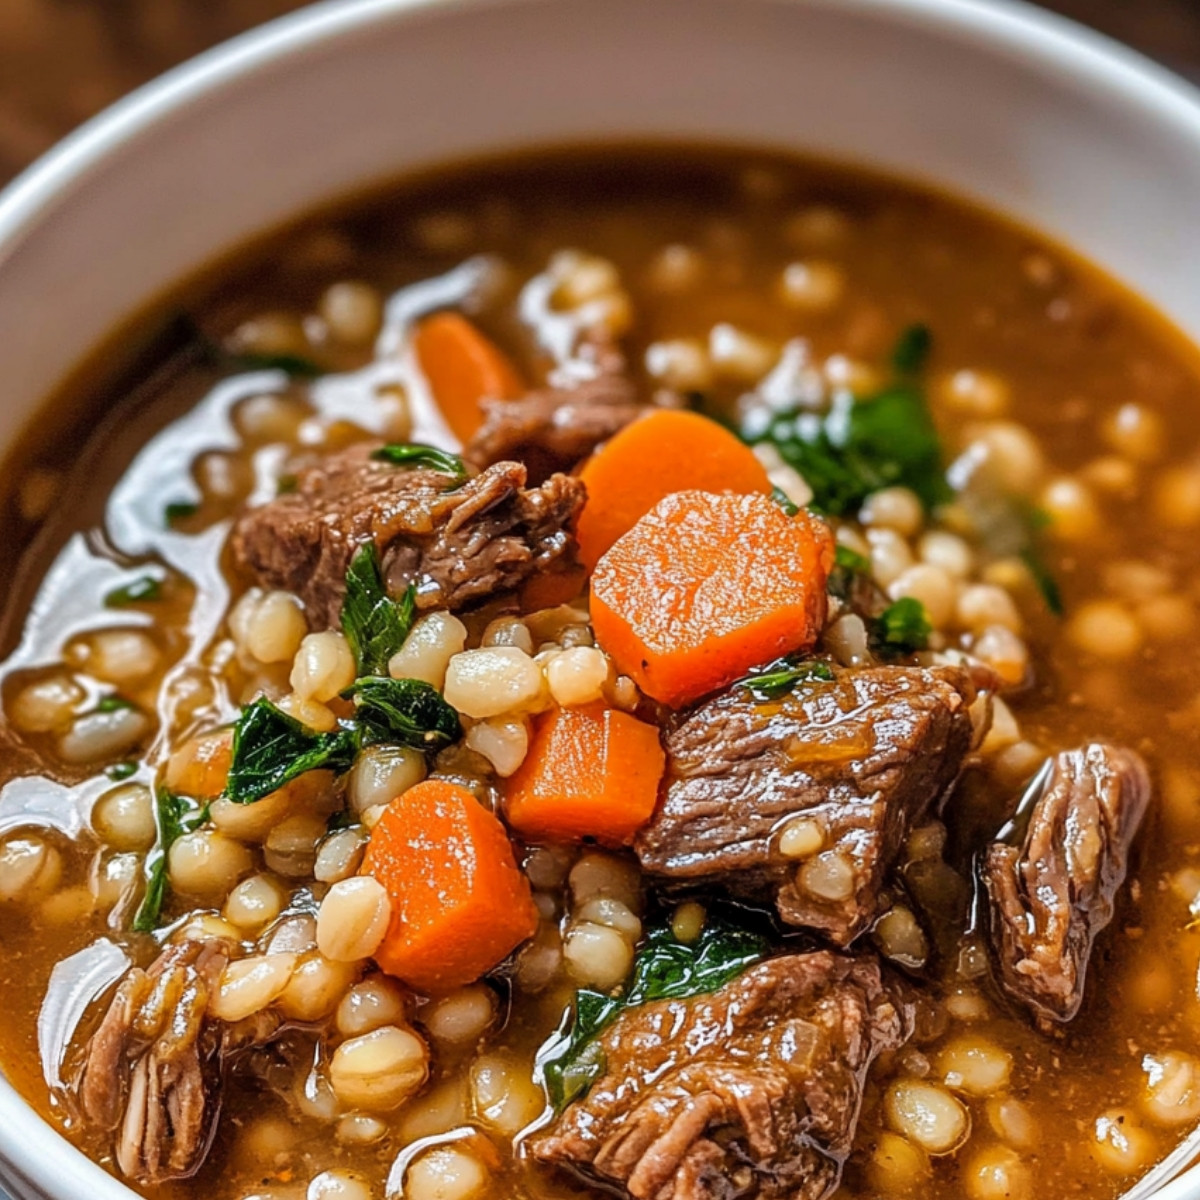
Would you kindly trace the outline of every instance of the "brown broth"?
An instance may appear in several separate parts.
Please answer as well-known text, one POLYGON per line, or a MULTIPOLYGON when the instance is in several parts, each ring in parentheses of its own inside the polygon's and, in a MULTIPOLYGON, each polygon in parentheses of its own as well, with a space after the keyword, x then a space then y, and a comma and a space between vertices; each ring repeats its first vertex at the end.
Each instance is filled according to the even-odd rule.
MULTIPOLYGON (((1140 1113, 1143 1055, 1190 1049, 1200 1029, 1195 983, 1197 948, 1183 872, 1200 872, 1200 778, 1195 771, 1200 670, 1191 651, 1197 620, 1200 372, 1194 352, 1166 322, 1095 269, 1029 231, 943 195, 826 163, 730 151, 641 149, 562 153, 468 166, 406 183, 285 232, 161 305, 124 339, 158 348, 114 391, 111 354, 94 363, 35 423, 3 472, 6 577, 4 700, 54 668, 66 631, 113 627, 136 617, 159 647, 160 664, 128 694, 157 715, 160 727, 135 777, 146 783, 181 738, 231 716, 249 679, 235 668, 220 677, 209 652, 231 598, 243 588, 220 555, 224 526, 254 488, 253 473, 283 460, 229 429, 230 398, 276 390, 320 414, 322 387, 234 384, 162 315, 184 306, 214 342, 258 311, 310 312, 328 283, 363 278, 387 294, 449 271, 473 254, 496 255, 508 269, 475 317, 534 379, 549 363, 515 312, 516 285, 541 272, 557 249, 575 247, 613 262, 636 313, 623 345, 641 383, 645 348, 668 338, 705 338, 715 322, 729 322, 775 344, 803 337, 816 364, 836 354, 880 370, 899 331, 923 321, 935 339, 928 376, 932 410, 951 458, 982 420, 948 401, 949 378, 965 370, 996 379, 1011 400, 1007 415, 1041 444, 1046 477, 1085 482, 1098 510, 1093 527, 1072 538, 1050 537, 1047 561, 1061 588, 1067 616, 1052 617, 1027 579, 1015 585, 1037 683, 1006 697, 1025 738, 1048 752, 1098 737, 1132 745, 1150 760, 1158 787, 1135 878, 1093 959, 1085 1010, 1060 1037, 1047 1039, 992 1001, 980 1021, 955 1028, 986 1037, 1013 1055, 1010 1094, 1031 1114, 1037 1142, 1019 1150, 1043 1199, 1119 1196, 1148 1163, 1123 1178, 1089 1152, 1095 1120, 1113 1108, 1134 1112, 1157 1159, 1191 1127, 1163 1128, 1140 1113), (1073 640, 1073 619, 1089 602, 1113 598, 1140 628, 1140 645, 1124 659, 1098 657, 1073 640), (791 308, 777 297, 781 268, 793 261, 832 263, 841 274, 841 297, 827 307, 791 308), (1134 403, 1165 429, 1161 447, 1119 455, 1104 430, 1116 411, 1134 403), (116 613, 103 607, 104 592, 148 563, 166 565, 166 598, 116 613), (223 454, 207 477, 230 479, 170 532, 157 517, 165 503, 192 495, 189 472, 203 452, 223 454), (699 251, 697 280, 673 292, 654 285, 652 263, 664 246, 684 244, 699 251), (1131 560, 1166 580, 1152 596, 1112 577, 1131 560), (119 506, 136 495, 145 506, 140 520, 114 530, 119 506), (21 636, 34 589, 41 584, 48 608, 21 636), (41 583, 60 548, 65 584, 41 583), (204 677, 207 690, 189 693, 180 684, 204 677), (39 514, 38 487, 55 498, 39 514), (126 500, 109 501, 122 476, 126 500), (109 533, 97 532, 107 503, 109 533)), ((65 864, 61 883, 38 906, 0 905, 1 992, 9 1017, 0 1040, 0 1063, 37 1110, 111 1170, 110 1138, 87 1134, 44 1083, 35 1025, 53 966, 102 935, 129 945, 140 962, 154 955, 148 941, 110 927, 107 911, 86 904, 88 873, 109 857, 86 825, 90 804, 111 784, 92 769, 57 762, 51 736, 0 726, 0 833, 49 827, 65 864)), ((403 1129, 429 1091, 384 1118, 390 1131, 368 1148, 338 1143, 328 1121, 301 1114, 281 1092, 313 1051, 313 1035, 299 1032, 227 1086, 221 1130, 209 1161, 194 1181, 154 1189, 168 1196, 295 1196, 318 1170, 346 1166, 363 1174, 378 1197, 405 1142, 403 1129)), ((991 762, 972 769, 948 804, 949 861, 969 878, 971 853, 1006 817, 1026 774, 991 762)), ((525 1063, 558 1023, 570 990, 563 982, 536 997, 516 996, 495 1044, 525 1063)), ((970 1196, 975 1157, 1001 1144, 982 1100, 968 1100, 974 1130, 963 1152, 936 1158, 918 1194, 950 1200, 970 1196)), ((594 1194, 513 1157, 506 1137, 487 1136, 492 1197, 551 1197, 594 1194)), ((882 1193, 869 1161, 882 1120, 878 1102, 890 1071, 918 1069, 903 1059, 877 1067, 840 1196, 862 1200, 882 1193)), ((967 986, 990 998, 985 981, 957 976, 960 917, 944 933, 932 991, 967 986)), ((323 426, 317 451, 380 429, 366 418, 323 426)), ((703 408, 727 415, 747 385, 726 379, 704 390, 703 408)), ((327 367, 348 372, 367 365, 368 348, 318 346, 327 367)), ((435 1055, 435 1077, 460 1080, 471 1055, 435 1055)))

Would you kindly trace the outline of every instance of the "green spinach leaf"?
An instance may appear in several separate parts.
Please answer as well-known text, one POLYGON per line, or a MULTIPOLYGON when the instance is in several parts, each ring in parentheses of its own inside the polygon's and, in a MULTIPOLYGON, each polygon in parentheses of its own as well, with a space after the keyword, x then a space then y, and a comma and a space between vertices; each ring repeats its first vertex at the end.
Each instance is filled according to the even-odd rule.
POLYGON ((794 691, 799 685, 832 682, 835 677, 829 663, 818 660, 797 660, 789 657, 782 659, 759 672, 750 675, 738 681, 737 685, 746 688, 758 703, 771 703, 777 701, 794 691))
POLYGON ((384 676, 364 676, 342 693, 343 697, 354 699, 361 744, 398 743, 428 752, 435 752, 461 738, 462 730, 458 714, 432 685, 416 679, 394 679, 384 676))
POLYGON ((932 626, 924 605, 914 597, 902 597, 887 607, 874 622, 870 634, 872 648, 883 657, 897 657, 913 653, 926 647, 932 631, 932 626))
POLYGON ((341 615, 342 628, 354 653, 359 675, 387 675, 388 660, 399 650, 411 629, 415 616, 415 588, 411 584, 400 601, 393 600, 386 591, 378 552, 375 542, 366 542, 355 554, 346 575, 345 595, 341 615))
POLYGON ((462 484, 469 476, 461 457, 431 446, 419 444, 386 444, 371 455, 373 459, 400 466, 427 468, 451 476, 457 486, 462 484))
POLYGON ((940 440, 929 413, 923 391, 910 383, 899 383, 871 397, 855 400, 848 397, 837 399, 828 415, 797 411, 776 417, 759 440, 771 441, 784 459, 800 473, 814 493, 812 507, 836 517, 857 511, 869 494, 889 486, 906 486, 915 492, 928 510, 947 499, 950 493, 944 475, 940 440))
POLYGON ((1055 616, 1061 617, 1065 611, 1060 589, 1057 582, 1042 557, 1036 542, 1032 540, 1022 551, 1020 556, 1034 581, 1048 610, 1055 616))
POLYGON ((766 940, 759 935, 715 918, 709 920, 696 940, 690 943, 680 942, 668 927, 653 928, 646 936, 635 959, 632 976, 624 996, 626 1007, 634 1007, 657 1000, 684 998, 715 991, 765 956, 768 948, 766 940))
POLYGON ((349 769, 358 750, 358 736, 355 730, 343 727, 329 733, 315 733, 263 697, 244 708, 234 727, 231 764, 226 789, 228 798, 240 804, 255 802, 311 769, 327 769, 339 774, 349 769))
POLYGON ((866 574, 870 572, 871 566, 869 558, 840 543, 835 547, 835 566, 858 573, 866 574))
POLYGON ((316 378, 326 373, 324 369, 312 359, 301 355, 286 353, 268 353, 237 352, 225 354, 225 360, 232 369, 244 371, 269 370, 279 370, 294 378, 316 378))
POLYGON ((573 1016, 544 1048, 543 1071, 551 1101, 558 1111, 585 1092, 605 1070, 605 1057, 598 1038, 622 1011, 657 1000, 686 998, 715 991, 765 956, 769 946, 764 938, 717 919, 710 919, 694 943, 681 943, 668 928, 655 928, 646 935, 622 993, 613 997, 588 988, 578 991, 573 1016))
POLYGON ((132 604, 160 600, 163 593, 162 580, 149 575, 143 575, 126 584, 110 590, 104 597, 104 606, 110 608, 121 608, 132 604))
POLYGON ((172 526, 195 515, 199 511, 200 505, 194 501, 175 501, 167 503, 164 507, 164 521, 166 525, 172 526))
POLYGON ((980 484, 973 480, 959 495, 959 501, 970 519, 977 539, 986 555, 992 559, 1018 558, 1023 561, 1048 610, 1056 617, 1064 614, 1064 603, 1058 584, 1046 561, 1046 532, 1052 524, 1049 513, 1024 499, 997 490, 986 481, 980 484))
POLYGON ((777 486, 773 486, 770 497, 784 512, 787 516, 792 517, 797 516, 801 509, 792 501, 782 489, 777 486))
POLYGON ((147 859, 146 891, 134 917, 132 927, 135 932, 149 933, 158 928, 169 888, 167 873, 168 854, 175 841, 184 834, 199 828, 208 818, 209 812, 207 805, 200 809, 195 809, 189 800, 160 787, 156 794, 156 806, 158 837, 156 845, 147 859))
POLYGON ((835 561, 827 579, 826 590, 832 596, 849 603, 857 586, 869 579, 871 568, 869 559, 846 546, 838 544, 835 551, 835 561))
POLYGON ((903 330, 893 349, 891 359, 893 368, 901 375, 907 376, 920 373, 926 365, 932 349, 932 335, 928 326, 922 323, 916 323, 903 330))

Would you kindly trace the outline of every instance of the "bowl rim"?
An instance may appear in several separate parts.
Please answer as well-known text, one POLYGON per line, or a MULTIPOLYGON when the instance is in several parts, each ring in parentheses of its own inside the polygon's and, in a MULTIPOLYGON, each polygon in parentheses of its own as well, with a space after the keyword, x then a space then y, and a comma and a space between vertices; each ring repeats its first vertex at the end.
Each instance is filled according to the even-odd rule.
MULTIPOLYGON (((271 65, 382 21, 436 20, 444 13, 547 3, 552 0, 319 0, 208 49, 127 94, 64 137, 0 190, 0 272, 10 249, 35 232, 46 215, 78 189, 120 149, 148 136, 182 109, 271 65)), ((967 44, 985 45, 988 52, 1067 72, 1091 94, 1117 95, 1122 104, 1192 140, 1200 153, 1200 89, 1134 49, 1074 21, 1021 0, 753 0, 757 4, 828 9, 953 35, 967 44)), ((0 1074, 0 1174, 18 1193, 33 1191, 64 1200, 91 1193, 99 1200, 128 1200, 137 1193, 78 1150, 0 1074)), ((1155 1200, 1200 1200, 1200 1167, 1195 1165, 1152 1194, 1155 1200)))
MULTIPOLYGON (((546 3, 542 0, 320 0, 251 29, 183 62, 137 88, 72 130, 0 190, 0 266, 9 245, 32 229, 61 196, 84 183, 118 147, 137 140, 204 95, 238 81, 280 59, 303 52, 325 39, 349 35, 380 20, 436 18, 445 12, 546 3)), ((1068 71, 1091 92, 1112 95, 1116 88, 1121 99, 1200 142, 1200 88, 1145 55, 1097 31, 1024 0, 752 0, 759 4, 799 6, 861 13, 912 26, 953 30, 959 37, 1010 56, 1068 71)))

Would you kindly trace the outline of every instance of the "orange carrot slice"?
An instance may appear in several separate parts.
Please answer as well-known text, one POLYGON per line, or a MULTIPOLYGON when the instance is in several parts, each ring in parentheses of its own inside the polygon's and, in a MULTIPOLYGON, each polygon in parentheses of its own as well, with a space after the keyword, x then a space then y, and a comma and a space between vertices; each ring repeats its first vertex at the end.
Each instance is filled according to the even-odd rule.
POLYGON ((577 533, 581 560, 592 570, 606 551, 666 495, 685 490, 770 494, 771 486, 764 467, 749 448, 720 424, 693 412, 662 409, 630 424, 603 446, 584 464, 579 476, 586 486, 588 499, 579 520, 577 533))
POLYGON ((665 761, 657 729, 627 714, 598 703, 578 708, 560 708, 539 721, 526 760, 507 783, 505 811, 510 825, 530 840, 575 841, 588 837, 610 846, 626 845, 653 813, 665 761))
POLYGON ((621 671, 631 676, 648 695, 668 705, 681 706, 738 679, 752 667, 812 646, 820 631, 826 608, 825 580, 833 561, 833 537, 824 522, 803 512, 791 518, 766 496, 686 491, 666 497, 606 552, 591 578, 591 617, 596 638, 621 671))
POLYGON ((389 929, 374 957, 381 969, 423 992, 439 992, 473 982, 505 958, 516 946, 534 934, 539 920, 528 881, 518 867, 504 826, 463 787, 446 781, 428 780, 409 789, 393 800, 371 832, 362 870, 382 883, 391 898, 392 912, 389 929))
POLYGON ((465 318, 456 312, 445 311, 428 317, 416 326, 412 338, 414 352, 434 398, 451 430, 465 445, 483 422, 478 403, 485 398, 514 399, 524 394, 525 388, 515 368, 506 355, 465 318))

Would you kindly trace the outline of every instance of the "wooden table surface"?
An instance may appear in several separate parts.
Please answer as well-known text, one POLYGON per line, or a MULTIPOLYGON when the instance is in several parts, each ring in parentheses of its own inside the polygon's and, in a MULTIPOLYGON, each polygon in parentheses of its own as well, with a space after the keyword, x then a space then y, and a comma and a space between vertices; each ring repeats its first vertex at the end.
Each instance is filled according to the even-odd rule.
MULTIPOLYGON (((301 6, 300 0, 0 0, 0 184, 70 129, 124 93, 176 63, 244 29, 301 6)), ((1045 5, 1098 28, 1141 49, 1200 82, 1200 0, 1048 0, 1045 5)))

